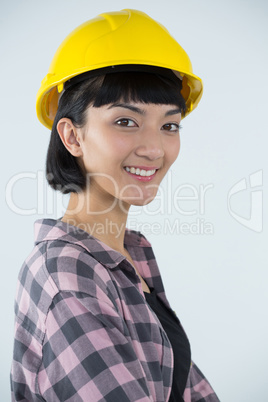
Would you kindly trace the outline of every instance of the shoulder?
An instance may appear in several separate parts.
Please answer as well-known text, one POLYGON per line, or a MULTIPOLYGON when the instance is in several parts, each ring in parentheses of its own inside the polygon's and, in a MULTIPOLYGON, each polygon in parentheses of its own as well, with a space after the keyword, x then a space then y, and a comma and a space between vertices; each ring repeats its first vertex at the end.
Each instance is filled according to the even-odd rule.
POLYGON ((35 246, 31 254, 25 261, 21 269, 18 280, 15 309, 18 322, 29 328, 29 332, 36 334, 38 338, 42 338, 45 328, 46 317, 54 302, 60 295, 67 292, 77 299, 87 297, 103 300, 115 304, 110 299, 115 293, 108 270, 92 257, 88 252, 78 245, 68 243, 57 240, 42 242, 35 246))
POLYGON ((61 291, 69 291, 89 293, 95 292, 95 288, 98 286, 102 288, 105 288, 110 280, 110 274, 106 267, 102 264, 87 250, 81 246, 76 244, 66 242, 59 239, 59 240, 48 241, 47 246, 45 260, 45 268, 48 274, 53 280, 60 292, 61 291))
MULTIPOLYGON (((31 254, 25 261, 22 267, 19 277, 20 283, 29 288, 38 285, 44 294, 46 291, 52 298, 59 292, 63 291, 84 292, 95 293, 96 286, 105 287, 110 280, 110 276, 106 267, 102 265, 99 261, 84 248, 77 244, 67 242, 60 239, 55 239, 41 242, 35 246, 31 254)), ((29 293, 32 294, 31 289, 28 289, 29 293)))

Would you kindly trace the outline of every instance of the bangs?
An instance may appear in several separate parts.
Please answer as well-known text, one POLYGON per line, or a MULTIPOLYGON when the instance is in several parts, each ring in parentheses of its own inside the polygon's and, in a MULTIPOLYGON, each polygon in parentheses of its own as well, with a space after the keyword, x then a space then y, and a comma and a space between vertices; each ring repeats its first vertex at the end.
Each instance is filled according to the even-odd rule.
POLYGON ((119 72, 121 73, 105 74, 102 84, 97 93, 93 105, 95 107, 100 107, 109 104, 115 103, 119 101, 130 102, 135 102, 159 104, 170 104, 178 106, 184 115, 186 108, 185 101, 180 92, 182 87, 181 80, 178 78, 176 83, 172 80, 158 74, 154 74, 145 72, 119 72))

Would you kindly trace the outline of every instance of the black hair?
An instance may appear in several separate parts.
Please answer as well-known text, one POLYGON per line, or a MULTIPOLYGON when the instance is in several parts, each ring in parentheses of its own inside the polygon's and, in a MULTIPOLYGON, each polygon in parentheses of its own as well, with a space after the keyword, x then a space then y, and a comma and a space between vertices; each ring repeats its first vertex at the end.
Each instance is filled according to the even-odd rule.
POLYGON ((124 71, 95 76, 81 80, 75 80, 69 82, 60 98, 57 112, 53 124, 50 141, 47 154, 46 167, 46 171, 48 183, 53 189, 58 190, 65 194, 72 192, 78 192, 83 190, 86 186, 86 177, 78 161, 65 147, 62 142, 57 130, 57 124, 62 117, 69 118, 76 127, 83 127, 86 122, 87 109, 90 105, 94 107, 99 107, 121 101, 127 102, 132 101, 146 103, 175 105, 179 107, 183 115, 186 110, 185 101, 181 94, 181 80, 174 75, 174 79, 170 79, 166 74, 162 75, 148 72, 136 71, 124 71))

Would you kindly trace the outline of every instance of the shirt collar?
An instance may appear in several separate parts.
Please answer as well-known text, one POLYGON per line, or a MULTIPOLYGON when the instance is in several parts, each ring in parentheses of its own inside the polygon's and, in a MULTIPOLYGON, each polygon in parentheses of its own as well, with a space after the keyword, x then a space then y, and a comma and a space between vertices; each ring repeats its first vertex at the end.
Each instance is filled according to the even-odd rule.
MULTIPOLYGON (((83 230, 60 220, 48 219, 40 219, 35 222, 35 243, 36 245, 42 242, 56 240, 78 245, 85 249, 99 262, 103 265, 109 268, 114 268, 119 265, 119 263, 126 259, 121 253, 111 248, 107 245, 83 230)), ((126 246, 137 247, 151 247, 151 245, 141 233, 132 230, 126 229, 124 242, 126 246)))

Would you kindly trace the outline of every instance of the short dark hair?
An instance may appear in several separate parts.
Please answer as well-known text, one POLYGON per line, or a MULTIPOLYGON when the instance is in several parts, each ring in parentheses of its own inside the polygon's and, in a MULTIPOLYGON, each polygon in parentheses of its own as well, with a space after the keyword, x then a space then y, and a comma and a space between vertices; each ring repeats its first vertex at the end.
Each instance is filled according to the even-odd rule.
POLYGON ((169 104, 178 106, 184 115, 186 108, 185 101, 181 94, 181 80, 174 75, 175 79, 170 79, 163 75, 148 72, 134 71, 124 71, 95 76, 79 81, 69 82, 60 98, 58 108, 52 128, 50 141, 47 154, 46 167, 46 172, 48 183, 53 189, 58 190, 65 194, 72 192, 78 192, 83 190, 86 186, 86 178, 84 173, 78 163, 77 158, 72 155, 65 147, 62 142, 57 130, 57 124, 61 118, 69 118, 76 127, 83 127, 86 122, 86 113, 89 106, 99 107, 116 102, 120 100, 127 102, 132 101, 137 102, 159 104, 169 104))

